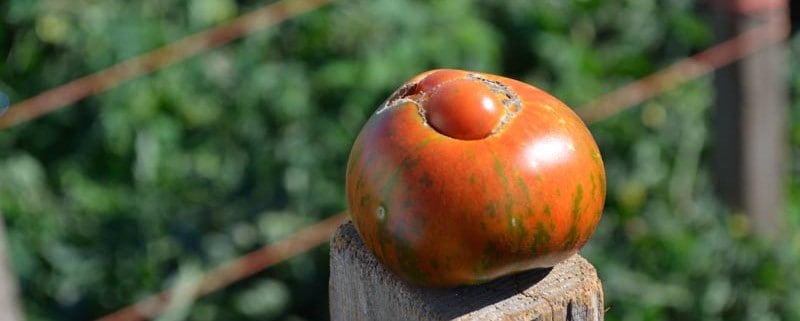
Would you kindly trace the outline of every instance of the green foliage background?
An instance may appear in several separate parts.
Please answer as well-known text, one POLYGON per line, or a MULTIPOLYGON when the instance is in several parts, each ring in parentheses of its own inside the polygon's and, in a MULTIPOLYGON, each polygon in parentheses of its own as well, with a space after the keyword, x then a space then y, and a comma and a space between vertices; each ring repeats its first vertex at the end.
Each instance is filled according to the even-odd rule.
MULTIPOLYGON (((344 165, 354 136, 376 106, 406 79, 426 69, 448 67, 503 74, 535 84, 575 107, 712 44, 708 13, 692 0, 599 1, 354 0, 339 2, 92 97, 69 108, 0 133, 0 203, 15 271, 19 277, 27 320, 82 320, 93 319, 170 285, 194 278, 200 272, 344 209, 344 165)), ((800 64, 792 58, 788 69, 794 98, 789 112, 791 153, 784 229, 771 243, 750 236, 748 219, 715 201, 709 176, 712 89, 710 77, 689 83, 591 127, 602 149, 608 172, 608 204, 601 225, 583 254, 596 266, 604 282, 608 320, 800 320, 800 143, 800 64)), ((17 101, 217 24, 270 2, 250 0, 45 1, 9 0, 0 3, 0 89, 17 101)), ((250 279, 192 303, 189 308, 172 310, 160 320, 327 320, 327 248, 323 247, 287 261, 250 279)), ((800 36, 790 40, 790 57, 800 57, 800 36)))

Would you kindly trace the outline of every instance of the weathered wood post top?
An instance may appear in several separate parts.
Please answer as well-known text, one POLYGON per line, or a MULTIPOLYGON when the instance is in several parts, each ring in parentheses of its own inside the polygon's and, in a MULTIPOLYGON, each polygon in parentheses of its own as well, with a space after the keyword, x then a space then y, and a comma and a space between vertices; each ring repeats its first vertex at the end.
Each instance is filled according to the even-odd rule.
POLYGON ((331 245, 331 276, 329 286, 331 320, 338 321, 363 320, 541 320, 602 320, 604 311, 602 286, 593 266, 578 254, 552 268, 528 271, 476 286, 465 286, 447 289, 435 289, 421 288, 400 280, 383 267, 367 249, 351 223, 346 223, 340 227, 333 237, 331 245))

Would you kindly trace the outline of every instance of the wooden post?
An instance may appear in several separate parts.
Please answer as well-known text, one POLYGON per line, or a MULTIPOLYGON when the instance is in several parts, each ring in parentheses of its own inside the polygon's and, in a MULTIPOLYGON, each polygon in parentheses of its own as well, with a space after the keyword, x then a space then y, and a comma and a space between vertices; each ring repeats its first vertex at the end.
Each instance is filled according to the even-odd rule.
MULTIPOLYGON (((716 72, 714 81, 716 89, 715 113, 712 122, 714 126, 714 178, 717 191, 723 200, 749 217, 753 231, 763 236, 776 234, 780 223, 779 217, 783 207, 783 189, 785 174, 784 162, 787 154, 786 126, 788 90, 785 76, 786 68, 785 45, 778 42, 716 72)), ((775 37, 779 37, 788 30, 788 6, 786 0, 716 0, 715 30, 719 39, 724 40, 753 27, 768 26, 775 37)))
POLYGON ((22 320, 18 306, 17 297, 17 284, 14 275, 11 271, 10 265, 7 259, 4 225, 2 217, 2 213, 0 213, 0 320, 9 321, 15 321, 22 320))
POLYGON ((408 320, 412 321, 429 320, 571 320, 575 321, 602 320, 604 311, 602 286, 593 266, 577 255, 550 269, 532 270, 476 286, 465 286, 448 289, 431 289, 418 287, 402 281, 386 270, 366 248, 351 223, 346 223, 339 228, 333 238, 331 245, 330 310, 332 321, 369 320, 408 320))

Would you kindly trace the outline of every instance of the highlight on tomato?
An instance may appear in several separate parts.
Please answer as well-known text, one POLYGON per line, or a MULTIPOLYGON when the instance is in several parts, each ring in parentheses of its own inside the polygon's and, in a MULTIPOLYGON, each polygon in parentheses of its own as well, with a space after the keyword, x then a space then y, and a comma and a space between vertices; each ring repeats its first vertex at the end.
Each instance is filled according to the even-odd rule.
POLYGON ((496 75, 460 70, 438 69, 417 75, 404 84, 381 105, 362 128, 352 148, 347 165, 346 184, 347 201, 354 225, 367 247, 383 265, 403 279, 422 286, 444 287, 480 283, 523 270, 553 266, 576 253, 592 235, 600 219, 606 192, 605 170, 597 145, 585 124, 569 107, 548 93, 525 83, 496 75))

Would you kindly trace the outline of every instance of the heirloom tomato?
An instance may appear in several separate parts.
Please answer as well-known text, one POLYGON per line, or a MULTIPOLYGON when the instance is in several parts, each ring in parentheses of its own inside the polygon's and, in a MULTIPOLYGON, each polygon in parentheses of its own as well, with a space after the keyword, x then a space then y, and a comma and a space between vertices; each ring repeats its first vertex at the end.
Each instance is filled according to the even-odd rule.
POLYGON ((480 283, 522 270, 553 266, 574 254, 588 241, 600 219, 606 192, 605 171, 599 150, 590 132, 580 118, 562 102, 540 89, 516 80, 494 75, 458 70, 432 70, 412 78, 387 99, 369 119, 356 139, 348 160, 346 188, 348 205, 355 227, 367 247, 383 265, 404 279, 423 286, 449 286, 480 283))

